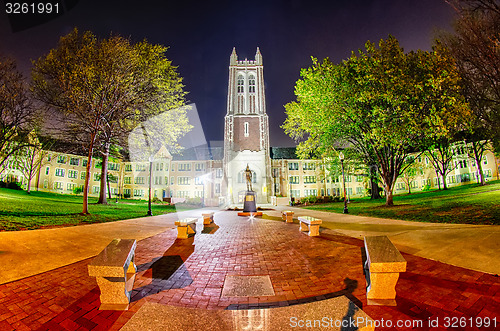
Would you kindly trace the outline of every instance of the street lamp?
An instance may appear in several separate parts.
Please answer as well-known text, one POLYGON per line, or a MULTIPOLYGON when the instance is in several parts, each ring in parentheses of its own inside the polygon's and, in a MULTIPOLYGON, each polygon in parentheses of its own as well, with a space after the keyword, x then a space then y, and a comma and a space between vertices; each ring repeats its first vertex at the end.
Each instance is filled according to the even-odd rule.
POLYGON ((343 182, 344 200, 344 207, 343 212, 344 214, 348 214, 347 200, 346 191, 345 179, 344 166, 343 162, 344 160, 344 154, 341 152, 340 151, 339 158, 341 163, 342 173, 343 182))
POLYGON ((150 156, 149 161, 149 185, 148 190, 149 188, 148 201, 148 209, 147 216, 152 216, 152 201, 151 197, 152 189, 152 178, 153 162, 153 158, 154 157, 150 156))

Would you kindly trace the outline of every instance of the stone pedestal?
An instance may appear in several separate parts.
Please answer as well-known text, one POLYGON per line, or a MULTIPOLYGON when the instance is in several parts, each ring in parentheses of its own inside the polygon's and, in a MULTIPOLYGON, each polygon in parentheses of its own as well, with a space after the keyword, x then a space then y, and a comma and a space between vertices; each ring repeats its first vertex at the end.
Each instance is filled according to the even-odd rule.
POLYGON ((212 212, 208 213, 202 213, 203 219, 203 224, 206 225, 210 225, 213 221, 213 217, 214 213, 212 212))
POLYGON ((245 195, 243 210, 243 212, 255 212, 257 211, 256 202, 256 193, 253 191, 247 191, 245 195))
POLYGON ((101 304, 99 310, 127 310, 130 302, 130 297, 133 287, 137 268, 134 263, 136 240, 132 239, 114 239, 88 266, 89 275, 95 277, 101 293, 100 298, 101 304))
POLYGON ((282 219, 288 223, 293 223, 293 218, 294 212, 292 211, 283 211, 282 214, 282 219))
POLYGON ((399 272, 406 272, 406 261, 397 249, 386 236, 370 236, 364 238, 367 259, 365 266, 365 271, 367 283, 367 293, 368 305, 382 305, 395 306, 396 289, 395 289, 399 276, 399 272))

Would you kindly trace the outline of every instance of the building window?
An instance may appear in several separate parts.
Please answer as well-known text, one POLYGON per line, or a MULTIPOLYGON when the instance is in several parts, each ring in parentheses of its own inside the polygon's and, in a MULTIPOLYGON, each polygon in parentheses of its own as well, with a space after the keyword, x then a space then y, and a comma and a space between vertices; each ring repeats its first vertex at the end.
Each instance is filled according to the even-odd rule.
POLYGON ((173 185, 174 185, 175 181, 175 179, 173 175, 171 178, 170 184, 173 185))
POLYGON ((63 183, 61 182, 55 182, 54 185, 54 189, 57 189, 62 190, 63 188, 63 183))
POLYGON ((48 175, 49 175, 50 168, 48 167, 46 167, 46 169, 45 174, 48 175))
POLYGON ((124 177, 124 184, 131 184, 131 177, 124 177))
POLYGON ((140 189, 134 189, 134 197, 142 197, 144 194, 144 190, 140 189))
POLYGON ((64 177, 65 175, 65 170, 60 168, 56 168, 55 172, 55 176, 60 177, 64 177))
POLYGON ((289 178, 289 182, 292 184, 299 184, 299 176, 290 176, 289 178))
POLYGON ((191 164, 189 163, 180 163, 178 166, 178 171, 190 171, 191 169, 191 164))
POLYGON ((203 179, 200 175, 200 177, 195 177, 195 184, 198 185, 203 185, 203 179))
POLYGON ((126 164, 125 167, 125 171, 132 171, 132 164, 126 164))
POLYGON ((255 77, 252 75, 250 75, 249 78, 249 92, 251 93, 255 93, 255 77))
POLYGON ((127 188, 126 187, 123 191, 125 197, 126 196, 130 197, 131 191, 131 189, 127 188))
POLYGON ((356 176, 356 182, 362 182, 363 180, 363 176, 356 176))
POLYGON ((78 166, 79 164, 79 159, 77 158, 70 158, 70 160, 69 164, 71 165, 78 166))
POLYGON ((306 189, 304 190, 304 194, 307 198, 307 196, 317 196, 317 189, 306 189))
POLYGON ((220 194, 221 190, 219 189, 221 188, 220 183, 216 183, 215 186, 215 192, 216 194, 220 194))
POLYGON ((315 170, 315 163, 311 162, 304 162, 303 165, 303 170, 315 170))
POLYGON ((356 187, 356 194, 360 195, 364 193, 364 188, 362 187, 356 187))
POLYGON ((68 178, 72 178, 76 179, 78 176, 78 171, 74 170, 68 170, 68 178))
POLYGON ((292 162, 288 164, 289 168, 289 170, 297 170, 299 169, 299 165, 298 162, 292 162))
POLYGON ((144 184, 145 180, 144 182, 144 177, 135 177, 134 182, 136 184, 144 184))
POLYGON ((291 197, 295 198, 299 198, 300 196, 300 190, 291 190, 291 197))
POLYGON ((101 178, 100 173, 94 173, 94 175, 93 180, 96 181, 100 181, 101 178))
POLYGON ((59 155, 57 159, 57 163, 64 164, 66 163, 66 156, 62 155, 59 155))
POLYGON ((189 185, 190 183, 190 177, 183 177, 179 176, 178 179, 178 185, 189 185))
POLYGON ((161 176, 157 176, 157 178, 155 175, 155 179, 154 184, 157 185, 162 185, 162 178, 161 176))
POLYGON ((244 77, 241 75, 239 75, 237 79, 237 92, 239 93, 243 93, 244 91, 244 77))
POLYGON ((81 180, 85 180, 86 173, 87 172, 83 171, 81 173, 81 180))
POLYGON ((88 162, 88 161, 89 160, 85 159, 83 160, 82 161, 82 167, 86 167, 88 162))
POLYGON ((108 170, 118 171, 119 169, 119 164, 115 163, 108 163, 108 170))
POLYGON ((244 122, 244 136, 247 137, 249 136, 249 124, 248 122, 244 122))
POLYGON ((316 176, 304 176, 304 184, 311 184, 316 183, 316 176))
POLYGON ((195 166, 195 170, 198 171, 204 171, 205 169, 204 164, 202 163, 196 163, 195 166))
POLYGON ((146 169, 146 164, 136 164, 136 171, 145 171, 146 169))
POLYGON ((216 178, 222 178, 223 173, 223 169, 221 168, 217 168, 216 171, 216 178))
POLYGON ((76 186, 76 184, 72 183, 67 183, 67 191, 72 191, 76 186))

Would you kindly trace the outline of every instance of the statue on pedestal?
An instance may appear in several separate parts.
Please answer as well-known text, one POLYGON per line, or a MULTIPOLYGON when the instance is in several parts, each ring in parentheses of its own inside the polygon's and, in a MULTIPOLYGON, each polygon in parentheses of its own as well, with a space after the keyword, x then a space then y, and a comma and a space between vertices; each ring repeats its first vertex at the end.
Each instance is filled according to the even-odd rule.
POLYGON ((246 177, 247 191, 252 191, 252 173, 250 169, 248 163, 245 171, 246 177))

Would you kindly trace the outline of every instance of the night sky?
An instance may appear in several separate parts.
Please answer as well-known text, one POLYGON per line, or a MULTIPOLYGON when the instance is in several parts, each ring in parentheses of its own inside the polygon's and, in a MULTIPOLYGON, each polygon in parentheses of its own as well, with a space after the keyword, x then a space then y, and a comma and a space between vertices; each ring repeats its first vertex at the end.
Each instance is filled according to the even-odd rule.
POLYGON ((265 1, 158 1, 72 0, 76 5, 61 16, 43 24, 18 32, 13 32, 3 9, 0 15, 0 54, 10 56, 16 59, 21 70, 28 75, 30 68, 30 59, 36 59, 56 46, 59 37, 68 33, 76 26, 82 31, 89 30, 101 37, 108 37, 111 32, 139 41, 145 39, 152 43, 159 43, 170 47, 166 55, 175 64, 184 80, 189 102, 195 103, 208 141, 222 140, 226 109, 229 57, 235 46, 239 59, 254 59, 256 47, 260 47, 264 63, 264 77, 266 85, 267 110, 270 120, 270 146, 293 146, 294 142, 284 134, 280 126, 285 119, 283 104, 294 100, 293 91, 300 69, 311 65, 311 56, 322 59, 328 56, 334 63, 350 57, 351 51, 361 48, 367 40, 376 42, 392 33, 407 51, 419 49, 430 50, 435 32, 438 28, 450 30, 454 11, 442 0, 397 0, 265 1))

